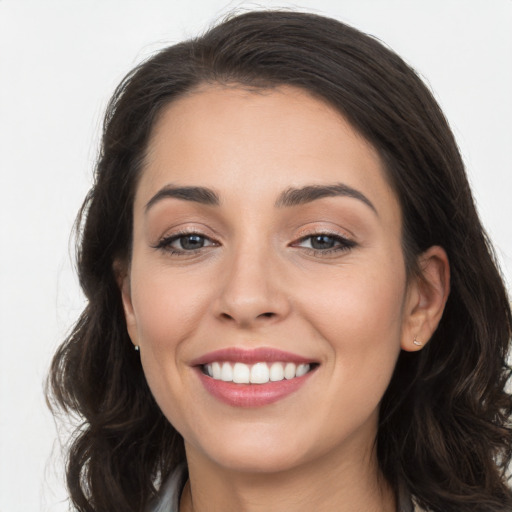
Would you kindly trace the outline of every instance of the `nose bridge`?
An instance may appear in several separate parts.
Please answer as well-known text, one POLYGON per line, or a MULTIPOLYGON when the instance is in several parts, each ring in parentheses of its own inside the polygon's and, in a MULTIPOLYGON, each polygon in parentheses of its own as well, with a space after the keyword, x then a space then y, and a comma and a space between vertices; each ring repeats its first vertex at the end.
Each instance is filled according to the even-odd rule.
POLYGON ((240 325, 250 326, 255 322, 267 321, 271 319, 283 318, 287 314, 289 307, 281 286, 277 264, 277 258, 269 244, 254 243, 254 240, 240 243, 237 247, 233 247, 225 266, 218 306, 218 314, 224 319, 229 319, 240 325))

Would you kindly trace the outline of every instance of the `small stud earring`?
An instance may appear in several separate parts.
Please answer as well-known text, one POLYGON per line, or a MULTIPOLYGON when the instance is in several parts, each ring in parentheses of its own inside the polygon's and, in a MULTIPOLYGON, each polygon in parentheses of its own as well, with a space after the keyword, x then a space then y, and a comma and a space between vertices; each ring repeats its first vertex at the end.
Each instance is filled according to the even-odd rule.
POLYGON ((139 351, 140 349, 138 345, 135 345, 134 347, 135 351, 139 351))
POLYGON ((422 342, 418 341, 415 336, 413 343, 414 345, 418 346, 422 346, 422 342))

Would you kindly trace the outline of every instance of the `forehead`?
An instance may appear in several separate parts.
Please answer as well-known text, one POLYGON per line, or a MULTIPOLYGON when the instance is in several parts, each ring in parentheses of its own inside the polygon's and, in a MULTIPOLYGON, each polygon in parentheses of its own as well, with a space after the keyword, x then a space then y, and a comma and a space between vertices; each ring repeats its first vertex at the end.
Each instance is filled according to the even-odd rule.
POLYGON ((372 145, 356 132, 340 113, 325 102, 297 88, 286 86, 269 89, 248 90, 238 86, 207 85, 201 87, 169 104, 162 112, 154 128, 148 148, 146 161, 136 196, 147 198, 167 184, 207 186, 222 193, 269 195, 275 196, 286 187, 339 182, 364 191, 378 202, 382 200, 396 203, 396 198, 387 181, 380 157, 372 145))

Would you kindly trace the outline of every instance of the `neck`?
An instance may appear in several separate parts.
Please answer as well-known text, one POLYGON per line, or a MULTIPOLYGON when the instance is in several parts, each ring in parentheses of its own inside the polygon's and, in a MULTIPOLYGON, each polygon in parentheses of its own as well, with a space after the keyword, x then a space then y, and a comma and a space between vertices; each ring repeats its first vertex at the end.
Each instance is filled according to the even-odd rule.
POLYGON ((222 467, 187 447, 187 458, 189 469, 189 479, 182 495, 180 512, 223 512, 227 511, 252 512, 266 512, 276 510, 292 510, 296 512, 329 512, 333 510, 340 512, 395 512, 397 508, 394 492, 378 470, 376 458, 373 451, 365 457, 347 457, 340 459, 338 454, 329 454, 304 467, 299 466, 283 471, 271 473, 244 472, 222 467))

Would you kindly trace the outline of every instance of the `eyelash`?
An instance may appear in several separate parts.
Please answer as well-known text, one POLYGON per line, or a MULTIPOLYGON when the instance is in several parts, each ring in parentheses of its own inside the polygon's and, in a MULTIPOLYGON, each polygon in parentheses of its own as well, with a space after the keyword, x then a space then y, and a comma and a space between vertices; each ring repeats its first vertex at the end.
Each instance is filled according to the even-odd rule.
POLYGON ((324 237, 332 239, 334 244, 338 244, 331 248, 325 249, 316 249, 312 247, 302 247, 312 254, 319 257, 331 255, 335 253, 345 252, 350 250, 356 246, 356 242, 338 234, 327 232, 319 232, 317 233, 312 233, 300 238, 298 241, 292 244, 295 248, 299 244, 317 237, 324 237))
POLYGON ((201 233, 192 231, 181 231, 165 237, 160 240, 154 247, 155 249, 159 249, 164 251, 171 255, 176 256, 187 256, 196 254, 202 250, 206 247, 204 246, 196 249, 187 250, 185 249, 177 249, 171 246, 172 243, 181 239, 182 238, 195 236, 205 240, 206 241, 212 242, 211 244, 206 246, 209 247, 219 245, 215 241, 201 233))
MULTIPOLYGON (((193 255, 200 252, 206 247, 218 246, 219 244, 205 235, 198 232, 194 232, 182 231, 163 238, 153 247, 164 251, 173 256, 184 256, 193 255), (211 243, 210 244, 196 249, 176 249, 170 245, 182 238, 195 236, 211 243)), ((319 232, 317 233, 312 233, 302 237, 290 245, 293 247, 300 247, 300 244, 317 237, 324 237, 332 239, 335 246, 327 249, 316 249, 312 247, 301 247, 309 253, 319 257, 331 255, 334 253, 345 252, 350 250, 356 246, 356 242, 338 234, 326 232, 319 232)))

